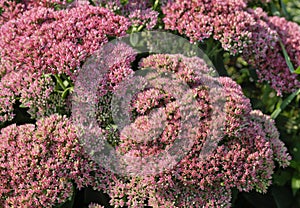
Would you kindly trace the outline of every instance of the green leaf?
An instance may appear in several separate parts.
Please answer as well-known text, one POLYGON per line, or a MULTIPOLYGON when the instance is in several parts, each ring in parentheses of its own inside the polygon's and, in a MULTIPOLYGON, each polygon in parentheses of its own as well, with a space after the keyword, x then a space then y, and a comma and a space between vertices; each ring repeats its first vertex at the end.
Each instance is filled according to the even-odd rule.
POLYGON ((284 56, 285 59, 290 71, 293 73, 295 72, 295 70, 291 61, 290 62, 290 57, 289 57, 287 52, 284 46, 284 45, 280 39, 279 38, 279 42, 281 46, 284 56))
POLYGON ((277 109, 271 114, 271 118, 274 119, 278 118, 277 117, 282 111, 283 110, 287 107, 296 96, 300 93, 300 89, 298 89, 298 90, 289 95, 280 105, 281 106, 277 106, 277 109))
POLYGON ((154 4, 152 8, 154 10, 156 10, 157 6, 158 8, 159 0, 155 0, 154 4))
POLYGON ((300 74, 300 65, 294 72, 294 73, 299 74, 300 74))
POLYGON ((21 108, 28 108, 28 106, 26 106, 22 103, 18 106, 21 108))
POLYGON ((295 161, 297 160, 292 160, 290 163, 290 167, 291 167, 299 171, 300 173, 300 162, 295 161))
POLYGON ((66 79, 65 81, 64 79, 63 84, 65 87, 68 87, 69 83, 66 79))
POLYGON ((291 181, 292 191, 293 191, 293 195, 296 195, 296 193, 300 188, 300 178, 298 177, 293 177, 291 181))
POLYGON ((287 10, 285 3, 281 0, 280 1, 281 9, 284 16, 288 18, 289 20, 290 16, 287 10))
POLYGON ((271 11, 273 16, 280 16, 280 11, 279 13, 278 9, 275 4, 271 1, 271 11))
POLYGON ((280 186, 284 186, 287 182, 291 180, 292 174, 290 171, 283 170, 279 170, 279 171, 275 173, 273 177, 274 181, 274 183, 280 186))
POLYGON ((64 90, 66 89, 65 85, 64 85, 62 80, 61 79, 59 75, 55 74, 54 75, 54 76, 56 80, 60 87, 64 90))
POLYGON ((69 91, 72 92, 73 91, 73 87, 68 87, 70 88, 67 88, 63 91, 62 96, 62 97, 64 100, 67 96, 69 91))

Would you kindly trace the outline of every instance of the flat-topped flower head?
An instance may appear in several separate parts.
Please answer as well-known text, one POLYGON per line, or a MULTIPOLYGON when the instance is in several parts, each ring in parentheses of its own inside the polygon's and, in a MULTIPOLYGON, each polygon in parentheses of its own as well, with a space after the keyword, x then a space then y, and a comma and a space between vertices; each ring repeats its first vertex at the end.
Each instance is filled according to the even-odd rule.
MULTIPOLYGON (((139 65, 141 71, 151 68, 162 74, 168 72, 174 73, 177 78, 187 83, 194 94, 196 102, 197 110, 193 124, 186 133, 191 136, 184 139, 194 140, 192 147, 177 164, 171 168, 155 174, 121 176, 115 173, 110 173, 110 179, 105 178, 105 186, 100 180, 94 188, 98 190, 104 190, 111 198, 110 204, 117 207, 129 206, 142 207, 146 206, 161 207, 189 207, 193 206, 206 207, 216 207, 221 206, 230 207, 231 189, 236 188, 240 191, 248 191, 255 190, 259 192, 265 192, 271 183, 271 179, 276 163, 285 168, 291 159, 282 143, 279 139, 279 135, 273 122, 259 111, 252 111, 249 99, 243 95, 241 87, 229 78, 210 78, 217 80, 223 87, 224 106, 225 116, 221 137, 215 144, 212 149, 203 156, 207 142, 213 142, 211 125, 218 120, 211 115, 215 107, 211 102, 215 99, 209 92, 209 89, 201 79, 210 69, 198 57, 188 58, 181 55, 174 55, 158 54, 149 56, 141 60, 139 65)), ((166 150, 171 149, 179 136, 183 123, 181 123, 182 116, 187 113, 179 106, 184 103, 177 101, 172 94, 173 90, 167 91, 163 89, 159 89, 154 86, 145 89, 136 93, 132 98, 130 110, 133 116, 131 123, 123 127, 119 133, 114 135, 117 139, 115 149, 129 161, 133 157, 142 158, 138 162, 143 165, 147 158, 155 156, 166 150)), ((163 167, 169 160, 157 162, 163 167)), ((132 170, 141 166, 129 166, 132 170)), ((165 79, 157 76, 156 81, 160 79, 165 79)), ((149 166, 150 170, 156 166, 149 166)))

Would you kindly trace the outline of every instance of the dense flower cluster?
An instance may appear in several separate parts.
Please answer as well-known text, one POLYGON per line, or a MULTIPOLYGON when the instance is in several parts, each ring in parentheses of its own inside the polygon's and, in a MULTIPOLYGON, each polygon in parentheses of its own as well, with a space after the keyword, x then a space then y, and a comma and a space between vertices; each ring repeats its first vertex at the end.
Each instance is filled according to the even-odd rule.
MULTIPOLYGON (((55 86, 53 81, 50 75, 45 75, 33 80, 33 76, 26 77, 26 81, 20 91, 20 101, 23 107, 29 108, 28 112, 32 118, 39 118, 44 116, 48 116, 68 109, 65 107, 66 103, 59 94, 54 91, 55 86)), ((17 95, 17 92, 14 93, 17 95)))
POLYGON ((1 130, 0 139, 0 175, 1 179, 0 194, 0 203, 1 207, 50 207, 65 202, 68 198, 72 196, 73 188, 81 188, 90 184, 92 179, 89 173, 91 167, 78 141, 75 129, 69 120, 65 117, 57 115, 52 115, 37 122, 36 126, 32 124, 28 124, 20 126, 11 125, 1 130))
POLYGON ((60 7, 65 7, 68 3, 64 0, 23 0, 19 1, 9 0, 1 0, 0 3, 0 26, 6 22, 10 20, 18 17, 25 11, 35 7, 45 7, 54 8, 59 6, 60 7))
POLYGON ((28 112, 33 118, 37 118, 43 116, 50 115, 55 112, 58 112, 57 109, 58 106, 62 106, 64 102, 54 91, 54 83, 50 76, 45 75, 39 77, 34 74, 24 71, 12 71, 2 76, 0 83, 0 88, 2 93, 0 97, 0 107, 1 111, 0 116, 0 121, 2 122, 13 119, 14 104, 18 104, 16 102, 18 99, 24 108, 29 108, 28 112))
POLYGON ((8 22, 1 27, 0 34, 0 45, 1 49, 0 53, 2 66, 1 71, 9 72, 9 68, 5 67, 8 64, 14 65, 15 70, 25 70, 34 71, 40 74, 45 73, 64 73, 70 76, 74 75, 74 69, 91 54, 97 50, 104 43, 108 41, 108 36, 117 36, 124 35, 129 25, 129 23, 126 18, 115 15, 107 9, 85 5, 66 10, 54 11, 53 9, 41 8, 34 8, 24 13, 20 19, 13 20, 8 22))
POLYGON ((257 69, 257 73, 260 79, 260 80, 269 82, 273 89, 275 89, 280 96, 282 92, 290 92, 300 86, 300 82, 297 79, 297 75, 291 73, 287 65, 284 57, 281 51, 282 51, 279 41, 281 41, 285 47, 292 62, 296 67, 300 65, 300 50, 299 46, 300 42, 299 36, 300 32, 300 27, 296 23, 290 22, 285 19, 276 16, 272 17, 268 17, 266 13, 259 8, 249 11, 255 19, 257 23, 255 27, 249 28, 252 32, 252 43, 243 54, 245 58, 251 62, 257 69))
MULTIPOLYGON (((160 173, 149 175, 126 177, 122 177, 112 174, 111 179, 103 185, 100 179, 99 185, 94 188, 106 191, 111 198, 111 204, 117 207, 129 206, 140 207, 148 206, 159 207, 203 207, 230 206, 231 189, 236 188, 242 191, 249 191, 255 189, 260 192, 265 192, 270 183, 276 160, 280 166, 286 167, 289 163, 290 157, 279 138, 278 132, 273 122, 259 111, 252 111, 249 100, 243 94, 240 87, 229 78, 215 78, 224 88, 224 96, 226 97, 224 126, 221 140, 216 143, 213 150, 202 156, 202 152, 206 149, 205 142, 212 140, 212 119, 212 113, 213 107, 212 102, 213 98, 201 79, 201 75, 210 70, 197 58, 187 58, 181 55, 151 55, 140 62, 141 71, 150 67, 156 69, 159 73, 172 72, 181 80, 185 81, 191 88, 197 102, 197 117, 190 129, 195 129, 188 139, 193 140, 192 148, 177 165, 160 173)), ((124 127, 120 133, 117 150, 125 156, 146 157, 156 155, 171 148, 179 134, 182 125, 183 112, 178 101, 172 95, 173 89, 169 92, 153 87, 137 93, 132 104, 131 109, 135 116, 133 123, 124 127), (165 116, 164 126, 157 126, 156 120, 160 119, 165 116), (149 114, 152 110, 157 108, 162 109, 155 114, 149 114), (158 128, 163 128, 159 133, 158 128)))
POLYGON ((11 19, 18 17, 18 16, 24 9, 24 5, 20 4, 18 4, 14 1, 2 0, 0 2, 0 10, 1 8, 0 17, 0 26, 4 23, 10 20, 11 19))
POLYGON ((247 9, 246 5, 247 1, 238 1, 230 0, 222 1, 216 0, 208 3, 205 1, 171 1, 162 8, 163 13, 165 14, 164 21, 166 29, 177 30, 180 34, 184 34, 192 41, 201 41, 211 36, 222 43, 222 48, 234 55, 241 54, 251 63, 255 66, 260 80, 269 82, 272 88, 276 90, 279 96, 284 92, 290 92, 296 89, 300 84, 296 77, 297 75, 290 72, 283 56, 281 47, 279 43, 279 38, 281 39, 288 52, 292 62, 296 67, 299 66, 299 48, 300 42, 299 38, 300 28, 297 24, 275 16, 270 18, 261 8, 251 9, 247 9))
POLYGON ((49 95, 53 88, 50 78, 41 82, 43 74, 66 74, 75 80, 76 74, 76 70, 85 59, 99 48, 104 43, 108 41, 108 36, 117 36, 124 35, 129 25, 128 20, 124 17, 115 15, 107 9, 84 5, 67 10, 55 11, 52 9, 41 7, 34 8, 23 13, 20 17, 7 22, 0 29, 0 54, 1 58, 0 63, 1 85, 0 110, 1 122, 12 118, 12 102, 7 103, 14 100, 21 95, 21 101, 27 107, 33 107, 34 118, 36 110, 41 110, 38 114, 44 114, 44 112, 49 106, 44 102, 46 98, 50 101, 49 95))
MULTIPOLYGON (((300 30, 298 25, 279 17, 269 17, 261 8, 247 9, 250 0, 236 0, 188 1, 184 0, 160 1, 161 8, 156 8, 158 1, 129 0, 125 2, 118 0, 75 1, 71 4, 64 0, 24 0, 18 1, 0 0, 0 127, 0 195, 0 207, 51 207, 60 205, 73 197, 74 189, 80 189, 88 186, 108 194, 111 199, 110 204, 115 207, 229 207, 231 202, 231 190, 267 192, 276 165, 287 167, 291 159, 283 142, 279 141, 279 134, 272 119, 258 110, 252 110, 250 100, 244 96, 241 87, 228 77, 211 77, 212 69, 201 58, 178 55, 176 47, 188 52, 190 47, 179 41, 170 46, 177 53, 171 54, 151 54, 141 60, 138 52, 123 42, 111 41, 111 37, 118 37, 144 29, 156 28, 160 11, 164 14, 163 22, 166 30, 177 30, 181 35, 190 38, 191 42, 202 41, 211 37, 220 42, 223 49, 234 55, 240 54, 256 68, 260 80, 269 82, 278 94, 291 91, 300 86, 295 74, 290 73, 285 61, 279 41, 284 44, 292 61, 296 66, 300 65, 300 30), (103 141, 108 141, 120 156, 117 161, 126 175, 107 168, 105 163, 114 163, 114 158, 109 157, 99 161, 94 161, 107 146, 103 141), (20 125, 4 123, 14 118, 15 108, 26 108, 36 123, 20 125), (86 113, 88 119, 96 117, 95 127, 91 125, 89 131, 81 131, 79 124, 86 113), (118 101, 130 100, 124 108, 118 101), (71 119, 59 114, 68 114, 72 107, 71 119), (82 133, 86 133, 87 141, 81 140, 82 133), (130 114, 128 123, 121 120, 130 114), (97 139, 93 136, 102 134, 103 138, 97 139), (66 91, 72 94, 65 100, 66 91), (132 97, 126 97, 132 92, 132 97), (94 151, 99 146, 99 152, 94 151)), ((155 49, 161 46, 161 40, 150 44, 145 36, 145 42, 155 49)), ((104 207, 91 202, 90 208, 104 207)))
POLYGON ((145 27, 149 30, 155 27, 157 23, 159 14, 158 12, 153 10, 152 6, 153 6, 149 0, 129 0, 125 3, 124 3, 119 0, 112 0, 114 1, 106 0, 97 0, 94 2, 98 5, 108 8, 113 11, 120 11, 122 14, 130 19, 132 26, 137 28, 140 27, 145 27))
POLYGON ((250 20, 248 15, 242 11, 247 6, 243 1, 229 0, 226 1, 216 0, 208 2, 204 1, 171 1, 162 8, 163 13, 166 15, 163 20, 165 24, 165 29, 178 30, 180 34, 183 34, 189 37, 192 41, 203 40, 213 35, 214 38, 221 41, 223 47, 228 50, 233 54, 235 54, 242 50, 247 44, 251 36, 246 28, 254 23, 250 20))
POLYGON ((0 122, 3 122, 12 119, 14 115, 13 112, 13 106, 16 100, 15 99, 14 93, 8 88, 4 87, 2 82, 0 82, 0 118, 0 122))

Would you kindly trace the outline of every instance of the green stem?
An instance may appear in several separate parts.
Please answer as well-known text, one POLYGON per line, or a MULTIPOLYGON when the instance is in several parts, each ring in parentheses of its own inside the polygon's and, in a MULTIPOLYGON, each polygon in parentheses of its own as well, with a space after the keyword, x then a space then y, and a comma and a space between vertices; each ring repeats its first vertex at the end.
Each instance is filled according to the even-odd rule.
POLYGON ((66 88, 63 83, 63 82, 59 76, 60 75, 55 74, 54 76, 59 85, 61 86, 64 91, 66 88))
POLYGON ((300 89, 298 89, 298 90, 288 96, 276 110, 271 114, 271 118, 274 119, 276 119, 281 112, 287 107, 296 96, 300 93, 300 89))
POLYGON ((291 73, 294 73, 295 71, 294 67, 286 50, 284 45, 281 40, 280 38, 279 41, 279 42, 282 49, 285 60, 291 73))
POLYGON ((137 32, 139 32, 143 29, 143 25, 140 25, 137 30, 137 32))
POLYGON ((157 6, 158 6, 159 0, 155 0, 153 8, 153 10, 156 10, 157 6))
POLYGON ((69 87, 65 89, 62 94, 62 97, 64 100, 67 96, 69 91, 72 92, 74 88, 75 87, 69 87))

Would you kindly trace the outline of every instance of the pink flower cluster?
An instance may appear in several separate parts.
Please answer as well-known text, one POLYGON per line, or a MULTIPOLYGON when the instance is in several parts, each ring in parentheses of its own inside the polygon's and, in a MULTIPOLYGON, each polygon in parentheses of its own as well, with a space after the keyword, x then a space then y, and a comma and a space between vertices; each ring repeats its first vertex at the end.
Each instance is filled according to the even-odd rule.
MULTIPOLYGON (((209 69, 197 58, 187 58, 181 55, 153 55, 141 60, 140 66, 142 71, 148 68, 156 69, 160 75, 169 72, 175 73, 177 78, 187 83, 191 89, 196 100, 197 118, 186 132, 191 136, 185 139, 193 140, 193 146, 183 158, 173 167, 156 174, 123 177, 112 173, 109 179, 105 178, 105 184, 100 177, 98 184, 94 188, 98 190, 103 190, 108 193, 111 198, 111 205, 118 207, 142 207, 146 206, 161 207, 230 207, 231 189, 236 188, 241 191, 249 191, 254 189, 260 192, 266 192, 267 188, 271 183, 271 179, 276 161, 281 167, 286 167, 291 159, 284 144, 279 140, 279 135, 273 121, 259 111, 252 111, 249 99, 244 96, 240 87, 229 78, 215 78, 223 87, 224 91, 222 95, 226 98, 224 109, 225 113, 224 128, 220 129, 222 138, 215 144, 214 148, 203 157, 202 153, 205 149, 205 143, 214 139, 210 136, 213 132, 211 125, 216 122, 211 113, 214 107, 211 102, 215 99, 210 93, 208 88, 201 79, 201 73, 205 74, 209 69), (202 63, 198 65, 194 63, 202 63)), ((172 96, 173 90, 167 91, 153 87, 139 92, 135 95, 131 105, 131 109, 135 116, 133 122, 122 129, 119 136, 119 141, 117 145, 117 151, 124 155, 145 158, 157 155, 171 148, 182 129, 183 114, 187 112, 180 108, 181 103, 172 96), (165 118, 164 123, 156 123, 161 117, 165 118), (161 109, 155 114, 149 113, 157 108, 161 109)), ((163 164, 170 161, 159 161, 163 164)))
POLYGON ((128 29, 129 23, 127 19, 123 17, 115 15, 108 10, 103 8, 84 5, 67 10, 54 11, 53 9, 41 8, 34 8, 24 13, 21 18, 10 21, 2 26, 0 32, 0 53, 2 66, 1 71, 9 72, 9 68, 5 67, 8 64, 13 65, 15 70, 20 70, 33 71, 39 74, 46 73, 63 73, 74 77, 74 71, 86 57, 95 52, 104 43, 108 41, 108 36, 117 36, 126 35, 125 31, 128 29))
POLYGON ((67 2, 64 0, 23 0, 19 1, 11 0, 13 1, 7 0, 1 0, 0 3, 1 12, 0 15, 0 26, 6 22, 12 19, 14 19, 18 17, 25 11, 35 7, 46 7, 53 8, 58 6, 63 7, 67 5, 67 2))
MULTIPOLYGON (((9 21, 0 27, 0 54, 1 58, 0 63, 0 86, 1 90, 0 103, 0 120, 4 121, 12 119, 13 115, 13 104, 15 99, 21 97, 20 101, 27 107, 30 107, 33 117, 38 117, 45 114, 53 97, 49 97, 53 89, 53 84, 50 77, 45 79, 41 77, 47 74, 65 74, 71 76, 74 80, 76 76, 76 70, 88 56, 100 48, 103 43, 107 42, 109 36, 118 36, 125 35, 130 23, 125 17, 119 16, 104 8, 83 5, 65 10, 56 11, 50 8, 39 7, 35 7, 25 12, 17 18, 9 21)), ((57 112, 53 103, 50 112, 57 112)), ((55 100, 59 101, 57 95, 55 100)))
POLYGON ((19 100, 23 108, 29 108, 28 112, 32 118, 38 118, 43 116, 50 115, 58 111, 59 106, 64 110, 64 102, 62 98, 58 94, 54 92, 54 83, 50 75, 37 76, 34 74, 24 71, 11 71, 3 76, 0 81, 1 96, 0 97, 0 122, 4 122, 13 119, 14 104, 16 104, 16 100, 19 100))
POLYGON ((300 66, 300 37, 299 39, 300 31, 300 27, 295 23, 287 21, 286 19, 275 16, 270 18, 260 7, 254 10, 249 10, 257 23, 255 26, 249 29, 252 33, 252 42, 243 54, 246 60, 248 61, 257 68, 257 73, 261 81, 266 81, 270 84, 272 88, 276 90, 278 95, 280 95, 284 92, 291 92, 300 86, 300 82, 297 78, 297 74, 291 73, 285 61, 279 41, 281 41, 285 47, 291 60, 295 67, 300 66))
POLYGON ((1 0, 0 3, 0 10, 1 8, 0 17, 0 26, 11 19, 18 17, 18 16, 24 9, 24 5, 16 3, 16 1, 1 0))
POLYGON ((96 4, 110 9, 111 10, 116 12, 119 11, 123 14, 122 15, 127 17, 130 19, 132 26, 137 28, 141 26, 145 27, 149 30, 155 27, 157 23, 159 13, 151 8, 152 6, 151 2, 148 0, 129 0, 124 3, 119 0, 110 1, 106 0, 96 0, 95 2, 96 4))
POLYGON ((165 24, 165 29, 176 30, 181 34, 189 37, 191 41, 201 41, 212 36, 216 40, 220 41, 223 49, 230 52, 233 55, 242 54, 248 62, 252 63, 256 68, 260 80, 269 82, 271 87, 276 90, 278 95, 285 93, 291 92, 300 86, 300 84, 296 74, 291 73, 286 63, 278 40, 281 39, 287 50, 293 64, 298 68, 299 64, 300 42, 299 38, 300 28, 297 24, 275 16, 270 18, 261 8, 251 9, 247 9, 246 5, 247 1, 242 1, 228 0, 224 1, 216 0, 208 2, 204 1, 174 1, 170 1, 161 9, 165 15, 163 20, 165 24))
POLYGON ((1 180, 0 193, 0 207, 51 207, 62 203, 69 199, 73 193, 73 188, 81 188, 91 184, 92 178, 90 171, 91 165, 79 143, 75 129, 70 120, 63 116, 55 115, 39 120, 35 125, 29 124, 18 126, 14 124, 2 129, 0 135, 0 176, 1 180))
MULTIPOLYGON (((48 116, 58 112, 64 109, 66 104, 59 94, 54 91, 54 83, 50 75, 45 75, 35 79, 31 76, 26 77, 27 79, 22 88, 19 92, 20 92, 20 101, 24 107, 29 108, 28 112, 32 118, 39 118, 44 116, 48 116)), ((14 93, 17 95, 17 92, 14 93)))
POLYGON ((0 89, 1 93, 0 100, 0 121, 3 122, 13 119, 14 115, 13 110, 14 112, 14 106, 12 106, 16 103, 17 97, 18 96, 20 96, 21 90, 28 85, 27 81, 30 80, 30 76, 28 76, 28 73, 21 71, 10 71, 12 72, 6 74, 1 78, 0 83, 0 89))
POLYGON ((223 1, 219 0, 208 1, 170 1, 161 9, 165 15, 163 20, 165 24, 165 29, 178 30, 179 33, 188 36, 193 41, 201 41, 204 39, 209 38, 212 34, 215 39, 220 41, 225 49, 230 51, 233 55, 242 50, 247 44, 251 36, 246 30, 247 26, 253 24, 253 22, 249 20, 249 15, 248 15, 242 11, 247 6, 243 1, 231 0, 223 1))
MULTIPOLYGON (((14 123, 0 130, 0 207, 50 207, 62 204, 75 194, 73 189, 89 186, 107 193, 111 198, 110 204, 116 207, 230 207, 231 189, 236 188, 240 191, 256 190, 264 193, 270 184, 275 164, 285 168, 291 159, 284 144, 279 140, 279 134, 272 119, 259 111, 252 110, 250 102, 243 94, 241 87, 229 78, 206 77, 212 71, 201 58, 188 58, 182 55, 150 55, 139 62, 139 70, 156 69, 148 74, 154 84, 136 93, 130 103, 131 122, 118 132, 113 129, 114 122, 110 104, 113 93, 126 92, 124 81, 135 80, 137 72, 131 67, 137 52, 124 43, 107 43, 110 37, 123 36, 130 27, 151 29, 155 27, 158 19, 158 12, 152 10, 150 1, 130 0, 123 6, 118 0, 110 4, 106 1, 100 1, 110 9, 92 6, 85 2, 74 4, 63 10, 55 10, 57 4, 66 7, 66 1, 55 0, 23 1, 0 1, 1 14, 0 22, 0 123, 14 118, 14 105, 19 102, 28 109, 32 117, 38 119, 36 125, 28 124, 18 126, 14 123), (171 150, 178 153, 186 152, 175 164, 171 154, 168 160, 160 161, 148 167, 150 171, 161 166, 171 167, 155 174, 121 176, 92 161, 85 151, 93 150, 93 143, 85 144, 86 150, 80 145, 74 110, 72 120, 57 114, 59 106, 66 105, 55 89, 54 76, 64 76, 77 83, 78 89, 86 89, 80 98, 73 95, 74 100, 87 98, 84 104, 97 103, 97 118, 100 131, 125 159, 140 158, 132 167, 126 167, 130 171, 137 171, 144 163, 144 159, 171 150), (206 83, 217 83, 223 90, 211 89, 206 83), (179 136, 183 145, 173 149, 174 143, 178 142, 179 136), (224 100, 224 108, 213 105, 224 100), (120 10, 124 16, 118 15, 109 10, 120 10), (224 120, 218 118, 219 113, 224 112, 224 120), (107 71, 103 75, 99 68, 104 67, 107 71), (179 89, 190 89, 185 95, 179 89), (100 97, 94 100, 93 91, 100 97), (105 58, 97 61, 97 54, 105 58), (179 94, 187 99, 176 99, 179 94), (185 144, 193 144, 188 149, 185 144)), ((212 37, 222 43, 222 47, 234 54, 241 53, 257 67, 260 79, 269 81, 276 90, 291 91, 298 83, 294 75, 290 75, 283 58, 278 40, 283 40, 293 63, 300 64, 299 27, 279 17, 269 17, 259 9, 246 11, 246 1, 230 0, 194 1, 169 1, 163 7, 165 29, 176 30, 194 41, 212 37)), ((83 115, 87 110, 79 105, 78 114, 83 115)), ((103 207, 96 204, 89 204, 90 208, 103 207)))
POLYGON ((0 119, 0 123, 5 121, 13 119, 14 116, 13 111, 13 106, 16 101, 15 98, 14 93, 8 88, 4 87, 2 82, 0 82, 0 119))

